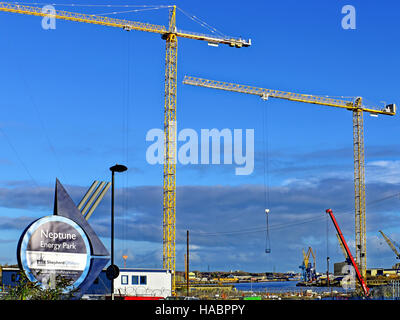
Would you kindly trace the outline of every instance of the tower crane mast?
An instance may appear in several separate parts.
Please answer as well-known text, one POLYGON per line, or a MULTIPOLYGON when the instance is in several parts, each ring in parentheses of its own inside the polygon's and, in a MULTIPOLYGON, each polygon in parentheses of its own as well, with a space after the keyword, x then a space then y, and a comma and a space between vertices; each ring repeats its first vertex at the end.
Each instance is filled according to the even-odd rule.
POLYGON ((191 76, 185 76, 183 83, 190 85, 210 88, 255 95, 260 97, 264 100, 268 100, 268 98, 275 98, 299 102, 308 103, 345 109, 349 110, 353 112, 353 140, 354 162, 355 226, 356 258, 360 271, 364 278, 366 277, 366 218, 365 195, 365 174, 364 151, 364 142, 363 113, 366 112, 375 115, 390 115, 392 116, 396 114, 396 104, 388 104, 382 108, 376 107, 368 107, 363 105, 361 96, 350 99, 338 99, 329 97, 288 92, 226 82, 199 78, 191 76))
POLYGON ((210 35, 181 30, 176 28, 176 6, 171 6, 170 10, 168 27, 165 26, 113 18, 102 16, 58 10, 49 13, 41 8, 37 7, 5 2, 0 2, 0 11, 3 12, 53 18, 63 20, 120 28, 127 31, 131 30, 149 32, 161 35, 162 39, 166 41, 165 72, 164 129, 164 151, 163 184, 163 268, 171 271, 172 275, 172 293, 175 294, 175 232, 176 210, 176 128, 177 90, 177 61, 178 37, 205 41, 212 45, 223 44, 238 48, 251 46, 251 39, 247 40, 240 38, 210 35))

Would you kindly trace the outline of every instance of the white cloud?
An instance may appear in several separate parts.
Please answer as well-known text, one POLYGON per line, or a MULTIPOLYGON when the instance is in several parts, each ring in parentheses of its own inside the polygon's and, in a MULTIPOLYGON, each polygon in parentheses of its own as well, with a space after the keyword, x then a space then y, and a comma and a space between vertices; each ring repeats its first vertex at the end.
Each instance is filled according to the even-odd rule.
POLYGON ((366 164, 366 183, 383 183, 396 184, 400 183, 400 160, 381 160, 377 161, 373 161, 366 164))
POLYGON ((308 187, 314 187, 318 184, 318 180, 315 178, 307 178, 303 179, 295 178, 288 178, 290 179, 286 179, 282 182, 282 186, 289 186, 308 187))
MULTIPOLYGON (((264 209, 264 185, 214 186, 178 186, 177 191, 177 223, 176 228, 177 268, 183 269, 183 255, 186 251, 186 230, 190 230, 190 253, 193 268, 206 269, 209 265, 213 268, 225 269, 270 270, 275 264, 278 270, 287 270, 295 268, 301 263, 302 255, 301 250, 311 246, 317 253, 317 265, 324 265, 326 257, 326 208, 332 207, 352 252, 354 253, 354 188, 352 179, 342 179, 338 178, 320 179, 312 178, 309 183, 290 183, 285 186, 269 187, 271 213, 269 217, 271 254, 265 255, 266 236, 265 231, 266 225, 264 209)), ((160 266, 162 259, 162 188, 158 186, 126 188, 128 202, 125 210, 122 201, 118 201, 117 206, 116 235, 119 245, 129 243, 128 264, 138 266, 160 266), (124 208, 126 214, 121 213, 124 208)), ((39 192, 29 188, 15 187, 13 188, 0 188, 0 206, 6 207, 0 226, 0 230, 11 230, 19 234, 31 221, 32 217, 8 214, 9 208, 28 208, 40 216, 42 207, 52 207, 54 192, 51 187, 39 192)), ((398 198, 391 198, 368 206, 367 226, 369 235, 373 236, 377 234, 377 230, 385 230, 396 225, 398 218, 397 213, 391 213, 397 205, 398 198)), ((109 200, 105 199, 90 220, 91 225, 99 236, 106 238, 110 236, 109 200)), ((379 250, 379 242, 374 243, 372 238, 369 249, 368 265, 392 265, 393 255, 385 246, 385 242, 381 247, 386 251, 379 250)), ((367 191, 374 197, 370 200, 381 199, 387 193, 393 193, 393 183, 369 183, 367 191)), ((374 163, 375 167, 381 170, 388 167, 396 168, 397 164, 389 161, 374 163)), ((341 261, 343 258, 340 249, 329 253, 332 261, 341 261)), ((78 200, 84 191, 81 187, 68 186, 78 200)), ((329 225, 330 237, 334 237, 333 225, 329 225)), ((118 259, 122 261, 122 251, 119 251, 118 259)))

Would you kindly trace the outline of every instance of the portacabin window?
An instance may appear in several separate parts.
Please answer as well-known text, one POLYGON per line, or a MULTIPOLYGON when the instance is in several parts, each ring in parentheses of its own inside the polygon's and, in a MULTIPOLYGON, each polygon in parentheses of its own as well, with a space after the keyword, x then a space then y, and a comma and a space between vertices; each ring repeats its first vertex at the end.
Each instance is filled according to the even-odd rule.
POLYGON ((11 275, 11 280, 12 282, 16 282, 20 280, 20 274, 14 273, 12 274, 11 275))
POLYGON ((140 276, 140 284, 142 285, 146 285, 147 283, 147 276, 140 276))
POLYGON ((122 275, 121 278, 121 284, 124 285, 128 285, 128 275, 122 275))
POLYGON ((139 277, 137 275, 133 275, 132 278, 132 285, 138 285, 139 283, 139 277))

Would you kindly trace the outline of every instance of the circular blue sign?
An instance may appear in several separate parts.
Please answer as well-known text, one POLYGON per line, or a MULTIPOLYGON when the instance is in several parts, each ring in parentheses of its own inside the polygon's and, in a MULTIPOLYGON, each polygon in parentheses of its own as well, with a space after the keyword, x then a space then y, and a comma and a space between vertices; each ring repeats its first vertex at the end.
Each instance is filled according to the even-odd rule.
POLYGON ((30 281, 36 281, 46 288, 55 285, 56 277, 60 276, 71 281, 71 285, 65 290, 70 290, 77 287, 85 280, 90 268, 91 247, 88 237, 82 228, 72 220, 61 216, 54 215, 41 218, 32 223, 24 232, 21 237, 18 248, 18 259, 20 266, 25 272, 30 281))

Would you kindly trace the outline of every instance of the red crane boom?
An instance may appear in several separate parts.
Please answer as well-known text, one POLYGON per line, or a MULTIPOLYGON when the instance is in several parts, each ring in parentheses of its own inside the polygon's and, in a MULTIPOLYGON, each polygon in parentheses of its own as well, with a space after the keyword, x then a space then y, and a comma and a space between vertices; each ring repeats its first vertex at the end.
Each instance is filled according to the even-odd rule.
POLYGON ((336 229, 338 235, 349 258, 353 267, 355 269, 358 281, 359 281, 365 296, 369 296, 369 289, 366 284, 360 272, 347 244, 339 226, 333 214, 332 209, 327 209, 325 212, 329 214, 332 221, 336 229))

